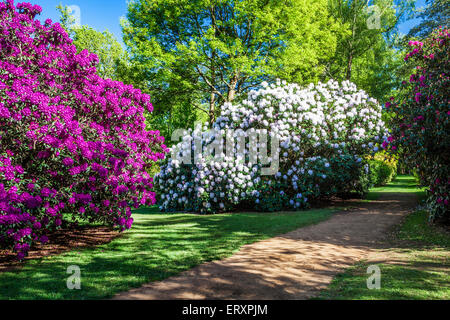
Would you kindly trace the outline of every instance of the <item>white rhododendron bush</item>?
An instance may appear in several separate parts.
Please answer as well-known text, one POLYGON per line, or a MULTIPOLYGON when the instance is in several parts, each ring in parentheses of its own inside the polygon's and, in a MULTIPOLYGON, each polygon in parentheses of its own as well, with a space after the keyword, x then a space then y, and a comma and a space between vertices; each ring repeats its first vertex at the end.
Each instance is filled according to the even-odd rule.
POLYGON ((221 115, 214 124, 215 134, 200 128, 189 131, 174 148, 174 153, 161 168, 160 172, 155 178, 155 186, 160 194, 160 209, 166 211, 189 211, 207 213, 247 209, 262 211, 270 211, 306 208, 317 199, 348 194, 355 191, 362 194, 368 190, 368 167, 364 159, 368 155, 375 153, 386 139, 387 131, 381 117, 381 105, 347 80, 341 84, 335 81, 310 85, 306 88, 279 82, 271 85, 263 83, 261 89, 249 92, 247 99, 238 104, 225 103, 221 115), (218 145, 222 136, 224 144, 234 141, 234 153, 229 153, 225 145, 222 151, 205 152, 214 143, 218 145), (255 161, 251 156, 255 151, 263 154, 266 147, 269 162, 255 161), (261 136, 267 133, 267 144, 262 139, 251 141, 251 135, 257 131, 261 136), (272 166, 279 159, 279 164, 273 174, 267 174, 267 168, 272 166), (245 139, 245 151, 240 153, 238 138, 245 139), (278 140, 279 144, 272 144, 278 140))

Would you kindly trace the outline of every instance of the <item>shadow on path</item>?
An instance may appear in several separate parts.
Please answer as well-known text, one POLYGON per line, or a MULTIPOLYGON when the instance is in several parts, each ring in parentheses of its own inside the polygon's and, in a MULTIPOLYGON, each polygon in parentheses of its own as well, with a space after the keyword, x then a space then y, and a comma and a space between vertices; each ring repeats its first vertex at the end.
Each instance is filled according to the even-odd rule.
POLYGON ((328 220, 318 224, 302 228, 274 238, 243 246, 239 252, 226 259, 203 264, 168 279, 149 283, 139 288, 118 294, 114 299, 284 299, 306 299, 314 296, 327 287, 335 275, 357 262, 366 258, 378 248, 390 229, 401 221, 402 217, 411 212, 416 203, 416 195, 412 193, 382 193, 378 201, 366 202, 351 202, 353 209, 336 214, 328 220))

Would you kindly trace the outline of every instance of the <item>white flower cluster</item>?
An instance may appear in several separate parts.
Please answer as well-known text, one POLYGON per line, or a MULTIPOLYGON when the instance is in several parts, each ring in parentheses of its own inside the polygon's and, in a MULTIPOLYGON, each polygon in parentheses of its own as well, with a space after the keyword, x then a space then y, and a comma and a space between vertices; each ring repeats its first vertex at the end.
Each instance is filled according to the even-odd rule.
MULTIPOLYGON (((246 207, 269 211, 289 208, 293 209, 306 207, 310 201, 319 197, 334 195, 353 185, 358 181, 365 155, 375 153, 388 134, 381 117, 381 106, 363 91, 357 89, 355 85, 347 81, 340 84, 332 80, 326 83, 311 84, 306 88, 279 81, 271 86, 264 82, 261 89, 250 91, 246 100, 236 105, 226 103, 213 126, 217 135, 211 138, 205 130, 200 134, 203 142, 195 143, 195 139, 187 135, 176 147, 181 154, 192 156, 187 151, 203 149, 218 141, 217 134, 229 140, 231 131, 234 138, 246 138, 243 156, 231 156, 223 150, 216 152, 216 157, 199 155, 193 165, 181 163, 179 159, 170 159, 155 178, 156 186, 161 194, 161 209, 168 211, 216 212, 246 207), (264 148, 262 141, 252 141, 247 137, 256 132, 268 134, 269 161, 279 160, 279 169, 274 176, 261 176, 262 163, 251 163, 249 155, 264 148), (278 150, 271 150, 270 137, 279 139, 278 150), (217 158, 217 152, 222 158, 217 158)), ((235 144, 233 151, 239 155, 238 148, 235 144)))

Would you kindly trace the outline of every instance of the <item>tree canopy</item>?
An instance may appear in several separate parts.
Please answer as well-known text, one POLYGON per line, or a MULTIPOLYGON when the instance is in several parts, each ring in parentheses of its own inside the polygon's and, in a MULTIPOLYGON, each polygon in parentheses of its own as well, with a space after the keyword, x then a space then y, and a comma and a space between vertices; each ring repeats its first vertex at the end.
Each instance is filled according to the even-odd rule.
POLYGON ((423 38, 429 36, 435 28, 449 26, 450 18, 450 2, 447 0, 427 0, 426 2, 427 6, 424 10, 420 11, 417 17, 423 19, 421 23, 411 29, 408 35, 414 37, 419 37, 423 38))
POLYGON ((370 2, 363 0, 329 0, 330 11, 336 19, 342 23, 350 31, 339 38, 335 55, 330 59, 326 70, 325 79, 350 80, 366 90, 377 99, 383 100, 389 95, 392 88, 397 86, 398 79, 395 75, 402 64, 401 41, 397 33, 399 24, 413 15, 414 2, 410 0, 405 1, 389 0, 377 0, 370 2))
POLYGON ((139 66, 142 85, 151 93, 156 107, 162 114, 179 105, 199 110, 207 115, 211 124, 219 113, 218 105, 235 100, 238 95, 256 87, 260 83, 277 77, 302 84, 317 81, 325 71, 325 63, 334 55, 338 35, 342 30, 341 25, 330 14, 327 9, 327 0, 298 0, 294 1, 262 0, 137 0, 129 3, 127 18, 122 21, 124 40, 128 48, 133 63, 139 66))

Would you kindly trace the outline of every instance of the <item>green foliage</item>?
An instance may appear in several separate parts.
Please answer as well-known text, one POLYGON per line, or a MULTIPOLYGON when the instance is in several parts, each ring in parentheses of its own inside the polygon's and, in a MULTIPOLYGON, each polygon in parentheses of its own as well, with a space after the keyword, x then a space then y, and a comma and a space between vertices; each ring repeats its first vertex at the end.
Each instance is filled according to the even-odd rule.
POLYGON ((372 48, 366 51, 359 57, 354 59, 353 63, 351 80, 360 87, 367 91, 370 95, 376 98, 380 101, 387 101, 391 96, 396 94, 396 90, 401 83, 401 79, 398 75, 402 73, 403 60, 404 52, 398 47, 402 39, 396 36, 391 43, 386 42, 381 36, 379 41, 373 44, 372 48))
MULTIPOLYGON (((143 83, 155 102, 156 109, 165 119, 169 118, 174 119, 177 108, 185 113, 191 113, 194 108, 206 114, 211 125, 220 111, 220 106, 225 102, 230 102, 237 99, 238 95, 253 88, 263 81, 280 78, 299 83, 316 82, 324 71, 326 61, 333 56, 336 45, 336 36, 342 31, 342 27, 331 17, 327 10, 327 0, 301 0, 281 2, 277 0, 262 1, 258 0, 152 0, 129 2, 127 19, 122 21, 124 40, 130 52, 132 61, 140 71, 140 75, 136 81, 143 83)), ((190 122, 186 122, 183 128, 189 127, 190 122)), ((175 125, 183 121, 174 120, 175 125)))
POLYGON ((354 189, 354 190, 359 198, 364 198, 362 197, 366 196, 369 191, 370 187, 370 180, 368 174, 368 168, 367 164, 364 168, 359 168, 359 174, 357 178, 357 180, 355 176, 354 189))
POLYGON ((362 198, 366 195, 370 188, 368 163, 356 163, 351 161, 351 155, 342 155, 339 157, 333 157, 330 162, 331 167, 335 168, 331 174, 333 179, 334 183, 325 184, 322 186, 325 190, 329 189, 328 194, 332 195, 333 193, 337 193, 338 196, 342 198, 362 198))
POLYGON ((333 58, 329 60, 324 77, 339 80, 349 80, 365 90, 372 96, 382 101, 386 100, 391 94, 392 90, 399 86, 399 79, 395 75, 400 72, 403 55, 400 47, 401 39, 397 33, 398 24, 411 17, 415 1, 377 0, 369 2, 365 0, 329 0, 329 6, 333 16, 347 28, 348 32, 339 34, 337 45, 337 49, 333 58))
MULTIPOLYGON (((165 144, 170 148, 175 142, 171 138, 173 131, 179 128, 190 128, 194 126, 195 122, 204 120, 204 118, 192 105, 187 102, 183 103, 177 103, 175 98, 174 100, 174 104, 167 109, 155 108, 157 110, 151 113, 151 117, 147 117, 146 123, 149 128, 158 128, 162 136, 166 137, 165 144)), ((155 107, 156 106, 155 97, 152 95, 152 101, 155 107)))
POLYGON ((119 72, 119 68, 122 70, 127 67, 127 59, 126 54, 121 45, 114 36, 113 34, 106 30, 102 32, 97 31, 89 26, 75 26, 73 17, 71 15, 71 9, 68 7, 61 4, 56 7, 61 14, 60 18, 61 24, 68 33, 78 51, 86 50, 97 55, 99 59, 99 63, 97 66, 97 73, 100 77, 115 80, 123 81, 122 77, 124 72, 119 72))
POLYGON ((445 271, 450 267, 450 262, 448 258, 449 251, 434 250, 430 252, 429 250, 414 250, 405 258, 398 258, 394 261, 390 261, 384 264, 377 264, 381 271, 381 288, 378 290, 369 290, 367 287, 367 278, 371 275, 367 273, 368 267, 373 264, 362 261, 346 271, 346 272, 335 277, 327 290, 322 292, 318 299, 324 300, 446 300, 450 299, 450 293, 448 289, 448 284, 450 280, 449 273, 445 271))
POLYGON ((369 161, 370 169, 370 181, 372 185, 376 186, 380 186, 385 185, 391 181, 395 173, 395 168, 391 166, 383 161, 377 160, 371 160, 369 161))
POLYGON ((162 210, 213 213, 234 210, 241 210, 247 206, 258 211, 305 208, 318 199, 356 191, 362 197, 367 191, 369 186, 367 165, 363 162, 363 158, 378 151, 388 132, 381 118, 382 107, 372 98, 347 80, 341 84, 331 80, 326 83, 312 84, 303 90, 296 84, 289 84, 279 81, 275 84, 262 84, 263 89, 253 90, 241 104, 225 104, 221 115, 214 124, 214 131, 207 132, 200 127, 186 135, 173 150, 173 156, 165 162, 155 180, 155 189, 162 194, 159 202, 162 210), (279 161, 275 170, 269 175, 265 174, 260 151, 268 140, 261 141, 268 136, 276 137, 280 147, 278 155, 274 145, 270 146, 271 161, 279 161), (200 147, 212 151, 199 156, 200 147), (243 142, 244 148, 236 147, 236 138, 243 142), (258 154, 257 143, 260 147, 258 158, 251 154, 258 154))
POLYGON ((370 184, 373 186, 380 186, 385 185, 389 183, 396 177, 397 171, 397 161, 393 158, 388 156, 381 153, 378 153, 373 157, 369 159, 369 168, 370 184))

